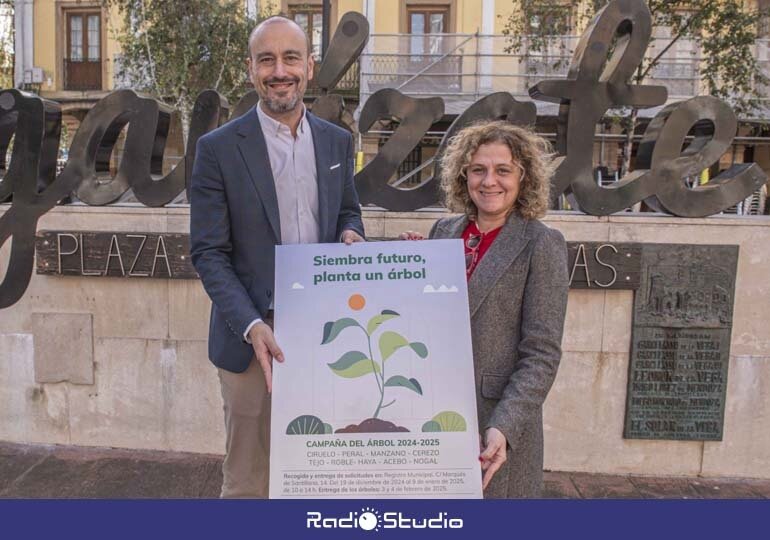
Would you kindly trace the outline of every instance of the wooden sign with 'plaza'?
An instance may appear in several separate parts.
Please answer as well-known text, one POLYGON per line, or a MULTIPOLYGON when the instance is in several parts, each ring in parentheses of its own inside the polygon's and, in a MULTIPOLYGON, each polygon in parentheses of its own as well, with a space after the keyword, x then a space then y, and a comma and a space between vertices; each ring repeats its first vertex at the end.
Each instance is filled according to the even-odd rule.
POLYGON ((185 279, 199 279, 190 261, 190 243, 188 234, 181 234, 41 231, 36 237, 37 274, 76 276, 185 279))

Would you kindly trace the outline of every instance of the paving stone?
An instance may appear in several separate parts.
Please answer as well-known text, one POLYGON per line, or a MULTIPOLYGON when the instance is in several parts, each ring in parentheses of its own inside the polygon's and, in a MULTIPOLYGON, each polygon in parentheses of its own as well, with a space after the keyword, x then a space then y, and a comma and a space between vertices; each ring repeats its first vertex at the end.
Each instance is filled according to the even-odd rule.
POLYGON ((80 462, 66 462, 51 455, 31 469, 24 477, 19 479, 3 493, 3 497, 22 498, 66 498, 73 497, 84 478, 90 474, 89 470, 93 468, 93 463, 88 461, 80 462))
MULTIPOLYGON (((222 456, 218 455, 68 446, 30 446, 0 442, 0 498, 218 498, 222 481, 222 456)), ((770 498, 770 480, 703 478, 644 477, 561 472, 544 472, 544 497, 551 498, 770 498)))
MULTIPOLYGON (((134 453, 133 457, 127 452, 116 451, 116 457, 104 457, 104 451, 91 452, 87 450, 78 456, 74 456, 75 451, 67 449, 45 459, 3 493, 5 497, 27 498, 188 498, 211 497, 212 478, 216 478, 216 470, 221 467, 221 459, 217 457, 174 454, 170 457, 152 453, 134 453)), ((217 489, 213 496, 219 495, 217 489)))
POLYGON ((698 492, 691 484, 692 480, 684 478, 667 478, 645 477, 631 477, 630 480, 643 498, 664 499, 696 499, 700 498, 698 492))
POLYGON ((692 480, 693 487, 699 493, 700 498, 709 499, 754 499, 763 497, 744 481, 728 479, 704 479, 692 480))
POLYGON ((210 474, 210 462, 198 459, 191 459, 173 463, 154 462, 143 459, 106 459, 95 463, 93 474, 86 478, 74 496, 88 498, 198 498, 203 496, 204 487, 210 474))
POLYGON ((756 493, 760 496, 766 499, 770 499, 770 481, 764 480, 746 480, 746 485, 750 487, 751 490, 756 493))
POLYGON ((0 443, 0 497, 3 497, 5 492, 13 489, 13 485, 16 480, 36 464, 45 458, 49 454, 46 449, 39 447, 31 447, 21 448, 15 445, 6 445, 0 443))
POLYGON ((554 499, 576 499, 581 498, 579 493, 572 482, 569 473, 559 472, 544 472, 544 479, 543 498, 554 499))
POLYGON ((218 498, 220 494, 223 480, 222 465, 221 459, 211 466, 211 470, 202 490, 201 497, 211 499, 218 498))
POLYGON ((615 499, 642 498, 641 494, 635 487, 628 477, 581 473, 573 473, 570 476, 581 497, 588 499, 615 499))

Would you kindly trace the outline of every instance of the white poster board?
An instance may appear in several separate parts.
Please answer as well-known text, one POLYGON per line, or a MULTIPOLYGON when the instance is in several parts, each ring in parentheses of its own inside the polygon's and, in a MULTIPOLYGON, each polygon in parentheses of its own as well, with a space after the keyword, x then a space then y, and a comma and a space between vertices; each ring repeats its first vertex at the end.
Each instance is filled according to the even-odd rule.
POLYGON ((271 430, 270 498, 481 498, 481 478, 473 364, 463 246, 461 240, 363 242, 348 247, 342 244, 291 245, 276 247, 275 336, 287 360, 282 364, 274 363, 271 430))

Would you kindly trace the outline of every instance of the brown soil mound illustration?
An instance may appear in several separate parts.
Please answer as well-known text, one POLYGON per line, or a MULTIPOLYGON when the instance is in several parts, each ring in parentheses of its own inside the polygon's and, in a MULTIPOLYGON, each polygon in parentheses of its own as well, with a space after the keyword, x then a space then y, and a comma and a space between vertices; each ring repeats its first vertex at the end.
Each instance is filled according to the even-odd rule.
POLYGON ((397 432, 410 432, 407 428, 395 425, 394 423, 374 418, 369 418, 357 425, 352 424, 340 429, 336 430, 335 433, 374 433, 397 432))

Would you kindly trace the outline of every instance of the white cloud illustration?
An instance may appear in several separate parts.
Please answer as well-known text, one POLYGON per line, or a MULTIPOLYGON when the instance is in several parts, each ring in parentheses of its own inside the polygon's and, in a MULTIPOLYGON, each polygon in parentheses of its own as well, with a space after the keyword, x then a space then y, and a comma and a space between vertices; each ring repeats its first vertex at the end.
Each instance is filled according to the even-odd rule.
POLYGON ((428 285, 424 286, 423 293, 458 293, 458 287, 453 285, 454 286, 448 287, 442 283, 437 290, 433 285, 428 285))
POLYGON ((303 285, 297 282, 295 282, 294 284, 293 282, 292 289, 295 290, 301 290, 305 288, 303 285))

